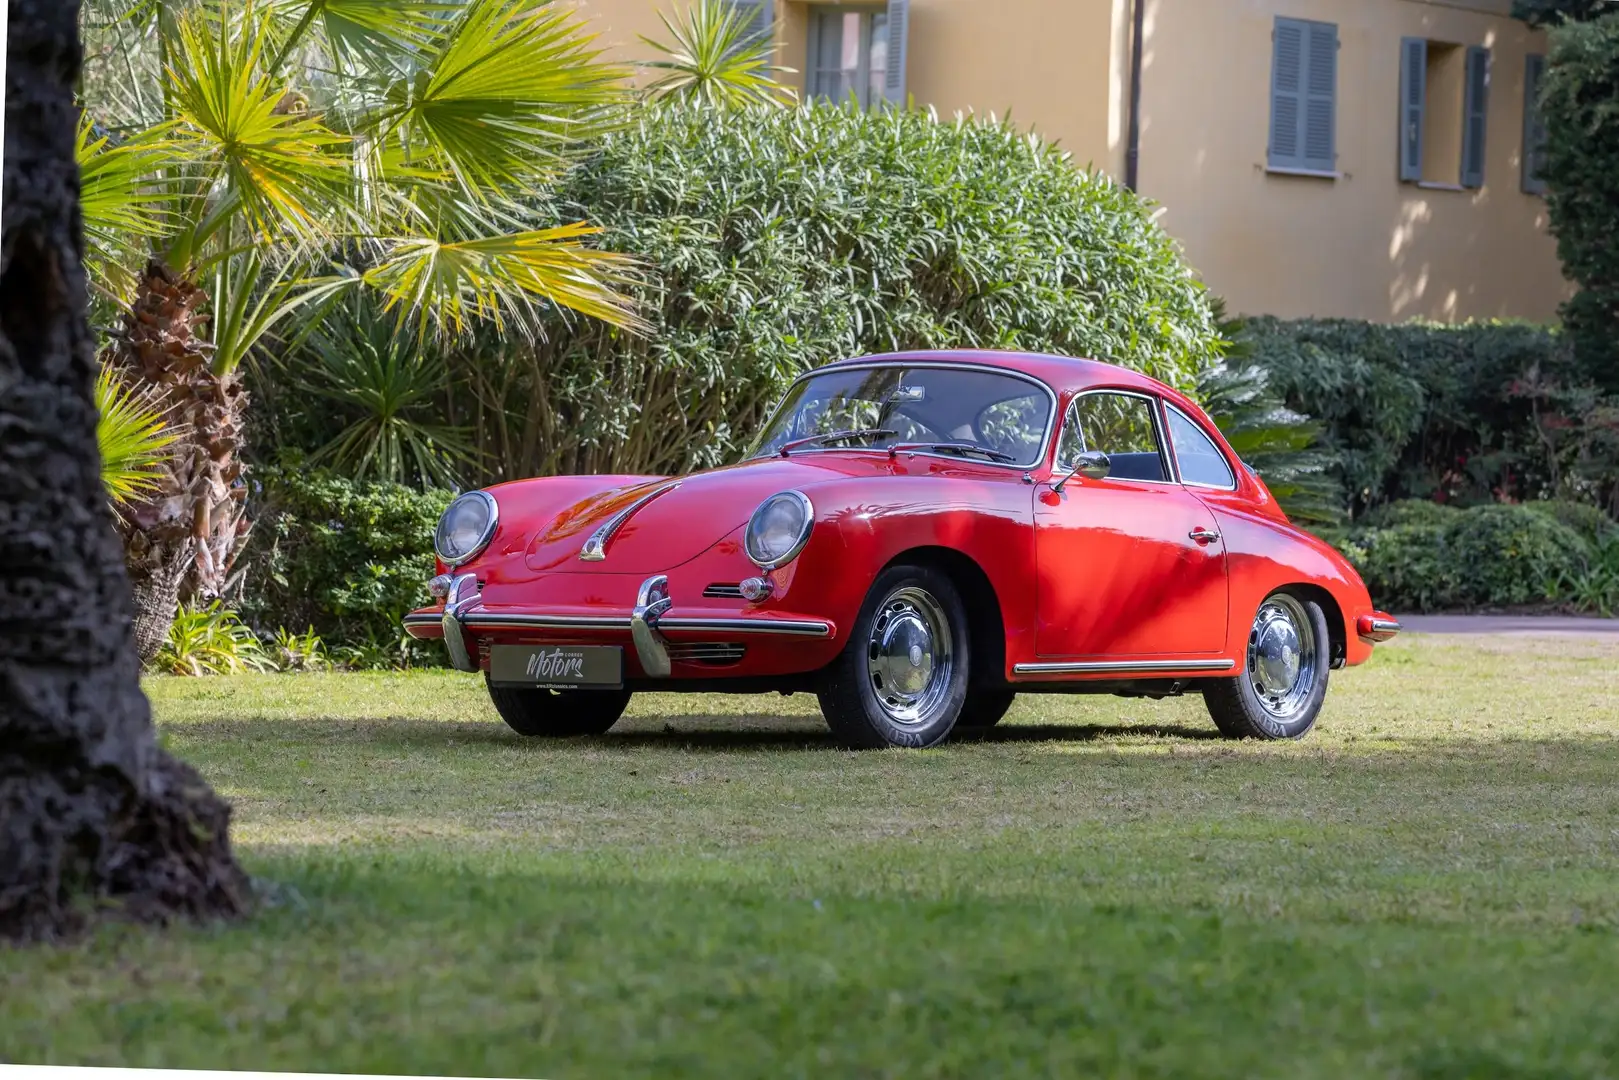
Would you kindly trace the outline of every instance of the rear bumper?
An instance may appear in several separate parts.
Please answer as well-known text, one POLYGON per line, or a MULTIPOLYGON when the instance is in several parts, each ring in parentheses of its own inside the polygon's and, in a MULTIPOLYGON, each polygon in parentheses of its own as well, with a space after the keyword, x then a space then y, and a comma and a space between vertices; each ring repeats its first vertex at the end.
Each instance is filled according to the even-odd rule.
POLYGON ((516 610, 507 604, 496 608, 485 605, 473 574, 462 574, 451 582, 442 609, 418 611, 404 617, 404 629, 412 638, 444 640, 452 665, 463 671, 478 671, 485 665, 480 654, 490 642, 614 642, 627 645, 642 678, 662 679, 687 673, 675 669, 691 651, 679 648, 683 642, 764 642, 772 647, 748 650, 754 659, 740 659, 737 672, 719 672, 709 665, 688 674, 721 675, 768 675, 810 670, 823 664, 837 629, 829 620, 770 614, 745 614, 676 608, 663 574, 648 578, 640 587, 636 604, 629 611, 590 609, 516 610), (822 648, 804 649, 809 643, 820 643, 822 648))
POLYGON ((1374 612, 1357 617, 1357 635, 1364 641, 1375 644, 1388 641, 1400 633, 1402 627, 1394 618, 1382 612, 1374 612))

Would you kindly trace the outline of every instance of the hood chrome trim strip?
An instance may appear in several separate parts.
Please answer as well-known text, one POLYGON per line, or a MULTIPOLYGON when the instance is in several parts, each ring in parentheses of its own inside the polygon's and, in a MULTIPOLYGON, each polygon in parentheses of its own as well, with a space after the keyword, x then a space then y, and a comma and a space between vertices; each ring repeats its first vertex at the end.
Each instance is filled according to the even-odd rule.
POLYGON ((605 560, 607 546, 613 537, 632 515, 657 498, 681 486, 681 480, 660 487, 638 499, 599 527, 586 541, 578 557, 584 561, 598 562, 605 560))

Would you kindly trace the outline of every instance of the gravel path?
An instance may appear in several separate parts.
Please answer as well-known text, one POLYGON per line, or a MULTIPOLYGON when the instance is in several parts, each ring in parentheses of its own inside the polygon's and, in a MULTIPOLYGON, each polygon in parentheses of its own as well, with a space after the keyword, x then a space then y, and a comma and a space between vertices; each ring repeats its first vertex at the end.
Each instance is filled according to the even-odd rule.
POLYGON ((1433 615, 1429 616, 1396 616, 1405 632, 1447 634, 1499 634, 1522 635, 1569 634, 1585 636, 1619 634, 1619 618, 1545 616, 1433 615))

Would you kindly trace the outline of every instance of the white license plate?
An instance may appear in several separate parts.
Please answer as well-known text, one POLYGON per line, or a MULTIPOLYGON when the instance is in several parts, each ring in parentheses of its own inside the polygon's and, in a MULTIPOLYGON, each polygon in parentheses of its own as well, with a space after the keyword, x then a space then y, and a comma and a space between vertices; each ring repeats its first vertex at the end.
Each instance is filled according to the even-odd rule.
POLYGON ((623 649, 617 646, 573 645, 493 645, 490 654, 490 680, 494 685, 557 689, 615 689, 623 686, 623 649))

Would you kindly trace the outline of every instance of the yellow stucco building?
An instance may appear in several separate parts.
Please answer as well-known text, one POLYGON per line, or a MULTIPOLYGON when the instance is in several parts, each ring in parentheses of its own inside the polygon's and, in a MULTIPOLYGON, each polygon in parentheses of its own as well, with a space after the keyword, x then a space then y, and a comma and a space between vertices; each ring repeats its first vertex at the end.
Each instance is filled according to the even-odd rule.
MULTIPOLYGON (((875 3, 793 0, 732 0, 773 34, 789 80, 803 93, 872 101, 909 99, 947 115, 960 110, 1008 114, 1163 205, 1163 221, 1211 289, 1235 312, 1383 320, 1512 317, 1551 321, 1566 293, 1535 168, 1539 129, 1531 92, 1544 64, 1545 36, 1510 18, 1511 0, 887 0, 875 3)), ((684 0, 574 0, 618 59, 649 59, 639 35, 665 36, 656 13, 684 0)))

